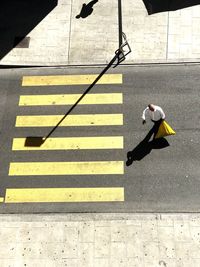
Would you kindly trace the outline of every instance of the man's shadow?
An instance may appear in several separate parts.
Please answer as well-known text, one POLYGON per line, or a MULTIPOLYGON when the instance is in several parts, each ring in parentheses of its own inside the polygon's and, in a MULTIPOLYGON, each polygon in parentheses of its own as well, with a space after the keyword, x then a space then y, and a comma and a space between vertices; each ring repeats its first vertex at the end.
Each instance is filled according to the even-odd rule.
POLYGON ((87 4, 84 3, 82 6, 82 8, 79 15, 76 16, 76 17, 78 20, 81 16, 81 18, 85 18, 89 16, 93 11, 93 5, 97 3, 99 1, 97 0, 93 0, 87 4))
POLYGON ((127 155, 127 157, 126 166, 130 166, 133 162, 134 161, 139 161, 141 160, 150 153, 152 149, 161 149, 169 146, 169 145, 168 141, 164 138, 153 139, 152 141, 149 141, 151 137, 152 133, 152 128, 147 135, 133 150, 128 152, 127 155))

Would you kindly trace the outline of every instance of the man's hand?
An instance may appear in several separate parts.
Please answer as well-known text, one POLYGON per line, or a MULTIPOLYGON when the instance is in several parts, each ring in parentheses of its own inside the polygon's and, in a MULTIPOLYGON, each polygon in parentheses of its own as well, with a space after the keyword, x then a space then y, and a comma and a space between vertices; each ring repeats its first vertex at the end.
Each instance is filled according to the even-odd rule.
POLYGON ((143 120, 142 124, 144 125, 146 122, 146 120, 143 120))

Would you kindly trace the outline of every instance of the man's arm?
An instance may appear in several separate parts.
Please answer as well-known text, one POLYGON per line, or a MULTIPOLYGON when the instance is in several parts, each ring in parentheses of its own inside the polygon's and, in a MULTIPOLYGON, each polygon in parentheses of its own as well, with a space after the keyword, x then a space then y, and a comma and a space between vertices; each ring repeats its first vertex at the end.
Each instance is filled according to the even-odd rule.
POLYGON ((161 119, 164 120, 166 116, 165 115, 164 110, 163 112, 162 108, 159 108, 160 116, 161 114, 161 119))
POLYGON ((146 117, 145 119, 146 114, 147 109, 148 110, 148 106, 147 108, 146 107, 142 114, 142 118, 143 122, 141 123, 145 124, 146 122, 146 117))

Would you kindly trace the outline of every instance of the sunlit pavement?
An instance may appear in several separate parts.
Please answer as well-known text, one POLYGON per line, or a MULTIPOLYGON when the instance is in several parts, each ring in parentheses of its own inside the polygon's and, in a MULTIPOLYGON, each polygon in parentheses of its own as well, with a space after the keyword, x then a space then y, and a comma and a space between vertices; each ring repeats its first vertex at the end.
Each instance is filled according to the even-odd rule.
POLYGON ((90 65, 105 64, 110 61, 114 53, 119 47, 121 30, 125 33, 133 52, 127 56, 126 63, 191 62, 199 62, 200 56, 199 35, 200 6, 197 5, 175 11, 156 13, 149 16, 142 0, 127 0, 119 1, 113 0, 109 1, 103 0, 97 2, 93 7, 93 12, 85 18, 76 19, 76 15, 79 14, 82 7, 83 1, 79 0, 78 1, 58 0, 57 5, 55 0, 47 0, 42 4, 38 1, 33 2, 35 8, 29 8, 20 1, 9 13, 10 5, 5 16, 5 26, 3 19, 1 24, 3 40, 7 40, 6 50, 1 40, 0 64, 9 65, 43 65, 47 66, 68 65, 90 65), (14 41, 16 37, 24 34, 30 39, 13 49, 14 41), (14 15, 17 7, 19 18, 16 22, 14 15), (9 31, 11 36, 4 34, 9 31), (32 18, 35 19, 33 24, 32 18))
POLYGON ((117 213, 119 214, 64 214, 32 215, 0 215, 1 238, 5 241, 0 252, 0 262, 2 267, 15 266, 39 266, 43 267, 64 266, 77 267, 81 266, 88 267, 112 266, 137 267, 145 266, 150 267, 164 267, 168 266, 173 267, 191 266, 200 267, 199 251, 200 233, 200 215, 172 214, 127 214, 117 213))

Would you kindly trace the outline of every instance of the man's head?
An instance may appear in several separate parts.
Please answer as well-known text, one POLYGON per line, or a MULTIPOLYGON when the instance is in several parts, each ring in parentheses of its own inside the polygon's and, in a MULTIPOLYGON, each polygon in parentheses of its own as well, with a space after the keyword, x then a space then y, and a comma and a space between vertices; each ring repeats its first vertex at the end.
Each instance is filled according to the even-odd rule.
POLYGON ((151 111, 154 111, 155 109, 155 108, 153 104, 149 104, 148 106, 151 111))

